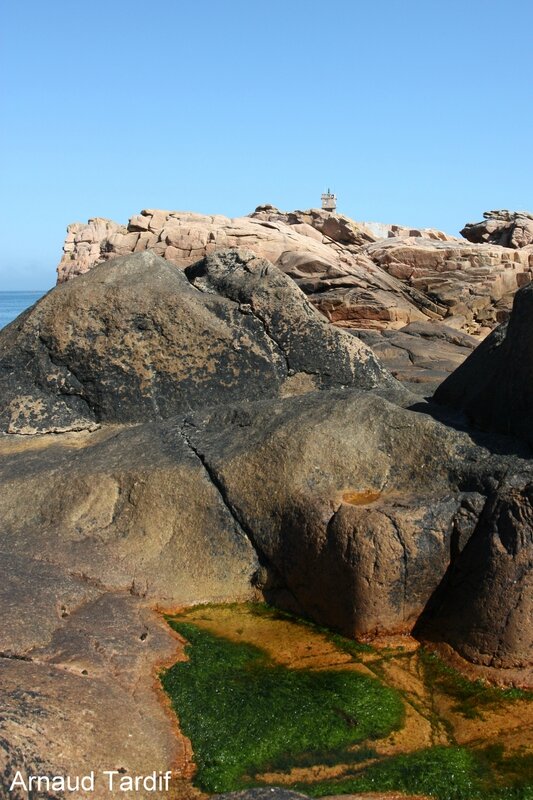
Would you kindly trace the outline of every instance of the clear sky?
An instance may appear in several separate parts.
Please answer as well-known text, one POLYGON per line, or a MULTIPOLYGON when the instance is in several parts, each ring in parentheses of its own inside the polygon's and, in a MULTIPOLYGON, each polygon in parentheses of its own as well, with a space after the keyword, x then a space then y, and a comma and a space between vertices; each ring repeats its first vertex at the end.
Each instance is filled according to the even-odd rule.
POLYGON ((529 0, 502 2, 471 0, 333 1, 301 0, 173 0, 152 3, 136 0, 21 0, 5 4, 2 15, 0 59, 2 120, 0 289, 45 289, 53 285, 67 223, 101 215, 122 222, 145 206, 242 216, 266 201, 285 209, 319 206, 321 192, 329 186, 339 197, 339 210, 356 219, 436 227, 454 233, 492 207, 533 210, 532 136, 533 132, 533 3, 529 0))

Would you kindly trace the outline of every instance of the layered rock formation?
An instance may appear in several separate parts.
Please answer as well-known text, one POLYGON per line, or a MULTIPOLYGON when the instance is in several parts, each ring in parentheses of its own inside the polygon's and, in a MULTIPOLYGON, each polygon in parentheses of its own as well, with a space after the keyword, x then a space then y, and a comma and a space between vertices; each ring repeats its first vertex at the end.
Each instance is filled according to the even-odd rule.
POLYGON ((460 233, 468 240, 475 243, 492 243, 512 248, 522 248, 533 244, 533 215, 526 212, 514 212, 505 210, 483 212, 483 221, 475 223, 468 223, 460 233))
POLYGON ((513 291, 531 280, 531 254, 494 245, 473 245, 442 234, 387 227, 387 235, 394 233, 394 238, 378 239, 371 229, 344 216, 318 210, 282 212, 271 206, 261 206, 250 216, 236 219, 179 212, 144 210, 125 226, 97 218, 84 225, 77 223, 69 227, 62 260, 58 268, 58 281, 63 282, 90 269, 97 263, 117 256, 149 249, 182 268, 221 248, 244 246, 275 264, 294 280, 328 319, 338 325, 351 328, 396 329, 415 321, 444 320, 467 333, 485 334, 508 314, 513 291))
POLYGON ((414 389, 418 386, 425 392, 430 393, 457 368, 458 368, 479 344, 479 339, 438 322, 412 322, 400 330, 368 331, 357 331, 356 335, 368 344, 381 361, 399 381, 414 389))
POLYGON ((529 253, 511 250, 493 245, 473 245, 462 242, 436 242, 420 238, 408 238, 401 240, 391 240, 379 241, 364 248, 363 252, 393 277, 405 281, 412 291, 416 291, 425 299, 423 309, 426 315, 434 319, 444 319, 447 324, 469 333, 486 333, 499 321, 506 319, 516 288, 531 282, 531 265, 529 253))
POLYGON ((429 228, 411 228, 406 226, 373 222, 364 222, 364 226, 370 230, 377 239, 390 238, 425 238, 438 241, 459 241, 457 238, 437 229, 429 228))

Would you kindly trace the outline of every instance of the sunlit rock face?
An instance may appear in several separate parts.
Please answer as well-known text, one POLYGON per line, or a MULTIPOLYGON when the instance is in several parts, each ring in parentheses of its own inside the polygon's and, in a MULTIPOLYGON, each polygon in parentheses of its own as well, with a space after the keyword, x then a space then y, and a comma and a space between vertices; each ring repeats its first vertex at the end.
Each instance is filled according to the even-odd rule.
POLYGON ((533 245, 533 215, 526 212, 502 210, 484 212, 482 221, 475 223, 468 223, 461 232, 464 237, 473 243, 492 243, 512 248, 521 248, 533 245))
POLYGON ((447 323, 467 333, 484 335, 508 314, 513 291, 531 280, 530 254, 527 250, 514 252, 494 244, 471 244, 438 231, 413 229, 400 226, 358 223, 342 215, 315 209, 287 213, 265 204, 249 216, 231 219, 223 216, 148 209, 132 217, 126 226, 100 218, 69 226, 62 259, 58 267, 58 283, 86 272, 98 263, 122 255, 149 250, 182 268, 221 248, 245 247, 272 262, 294 279, 320 311, 334 324, 354 329, 398 329, 411 322, 446 319, 447 323))

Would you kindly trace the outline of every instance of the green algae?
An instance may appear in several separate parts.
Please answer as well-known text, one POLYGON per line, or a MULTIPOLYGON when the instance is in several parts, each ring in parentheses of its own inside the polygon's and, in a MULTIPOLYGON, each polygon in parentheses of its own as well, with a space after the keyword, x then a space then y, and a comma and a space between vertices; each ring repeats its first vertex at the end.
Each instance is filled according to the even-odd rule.
MULTIPOLYGON (((191 739, 198 769, 195 783, 208 792, 230 791, 258 785, 283 777, 285 787, 316 797, 338 794, 396 791, 429 796, 439 800, 533 800, 533 757, 526 747, 509 752, 500 744, 487 746, 487 740, 470 746, 457 744, 447 719, 432 711, 447 731, 448 743, 405 752, 383 750, 384 738, 401 726, 405 701, 416 707, 411 693, 389 687, 385 665, 413 660, 428 691, 453 700, 453 711, 467 719, 483 719, 482 713, 502 710, 518 701, 531 700, 532 694, 516 689, 500 689, 478 681, 470 681, 433 654, 422 650, 402 652, 402 648, 375 650, 263 605, 246 605, 245 614, 308 627, 351 658, 337 668, 294 669, 277 663, 260 647, 218 636, 216 615, 196 616, 203 626, 212 625, 209 631, 187 619, 187 614, 167 620, 189 643, 186 648, 189 661, 176 664, 161 677, 172 700, 183 731, 191 739), (357 672, 350 664, 362 663, 374 673, 374 678, 357 672), (319 781, 313 769, 318 764, 323 771, 319 781), (342 770, 328 773, 327 768, 342 765, 342 770)), ((243 606, 234 606, 235 615, 243 614, 243 606)), ((238 619, 232 629, 240 636, 238 619)))
POLYGON ((442 800, 533 800, 533 788, 530 756, 515 756, 507 759, 501 754, 499 763, 493 760, 488 748, 484 751, 470 750, 464 747, 437 747, 383 759, 358 773, 340 780, 296 785, 291 788, 314 797, 323 797, 328 795, 399 790, 409 794, 422 794, 442 800), (508 785, 498 785, 502 779, 502 768, 507 760, 513 763, 514 771, 507 774, 508 785))
POLYGON ((434 653, 426 651, 422 648, 419 652, 419 659, 424 669, 426 682, 430 685, 438 688, 456 701, 454 709, 467 718, 482 718, 483 709, 495 709, 518 700, 533 700, 533 693, 516 688, 500 688, 479 680, 472 681, 461 675, 458 671, 446 664, 434 653))
POLYGON ((191 739, 197 767, 196 784, 204 790, 213 792, 228 791, 246 785, 246 776, 268 769, 284 769, 304 755, 316 761, 327 751, 337 751, 338 760, 344 760, 340 752, 349 745, 382 737, 401 726, 403 715, 403 705, 397 693, 373 678, 353 672, 338 670, 311 671, 287 668, 276 663, 257 647, 247 644, 238 644, 214 635, 189 623, 171 619, 169 624, 190 642, 185 650, 190 660, 178 663, 163 673, 162 682, 178 714, 182 731, 191 739))

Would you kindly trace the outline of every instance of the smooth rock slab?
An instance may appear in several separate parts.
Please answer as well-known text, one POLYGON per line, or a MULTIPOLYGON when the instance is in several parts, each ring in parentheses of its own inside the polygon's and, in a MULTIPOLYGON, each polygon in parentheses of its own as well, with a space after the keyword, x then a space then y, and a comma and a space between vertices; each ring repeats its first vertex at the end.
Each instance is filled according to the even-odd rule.
MULTIPOLYGON (((190 745, 180 734, 170 713, 155 690, 156 662, 172 662, 183 656, 182 646, 162 621, 136 598, 126 595, 102 594, 97 600, 86 604, 66 620, 57 620, 57 630, 46 647, 35 647, 24 659, 0 658, 0 718, 2 733, 0 737, 0 795, 21 800, 26 800, 27 792, 17 790, 6 792, 17 770, 34 775, 83 775, 95 770, 95 798, 117 797, 117 793, 108 791, 103 770, 122 770, 125 775, 149 774, 154 770, 173 769, 174 786, 168 800, 179 800, 185 796, 177 787, 191 772, 190 745)), ((46 797, 61 798, 63 793, 48 793, 46 797)))
POLYGON ((0 649, 26 653, 21 647, 34 627, 39 642, 47 629, 54 603, 51 582, 58 571, 65 575, 57 578, 55 618, 60 616, 61 604, 69 611, 91 596, 91 587, 129 592, 166 607, 252 598, 252 578, 258 568, 256 552, 223 501, 198 457, 188 447, 177 425, 167 429, 154 423, 122 430, 104 429, 84 438, 85 446, 73 447, 71 439, 47 437, 48 446, 40 446, 41 438, 33 439, 34 447, 17 448, 17 440, 7 436, 0 437, 0 518, 2 522, 1 550, 8 555, 0 561, 0 571, 6 572, 6 585, 16 583, 16 590, 8 593, 8 601, 22 608, 20 612, 13 606, 9 621, 0 631, 0 649))

